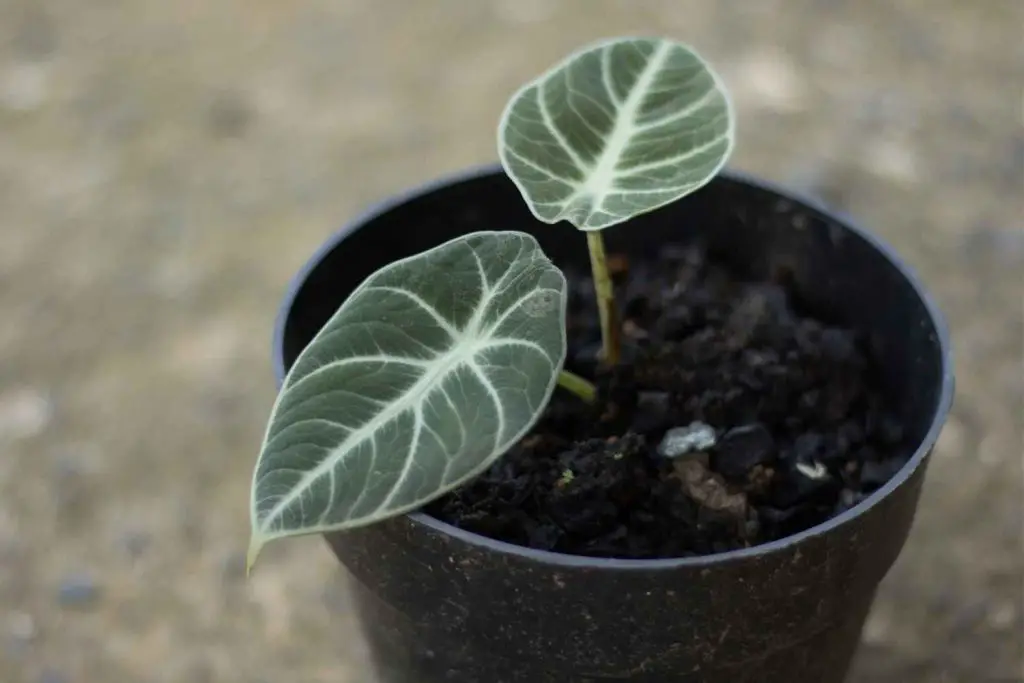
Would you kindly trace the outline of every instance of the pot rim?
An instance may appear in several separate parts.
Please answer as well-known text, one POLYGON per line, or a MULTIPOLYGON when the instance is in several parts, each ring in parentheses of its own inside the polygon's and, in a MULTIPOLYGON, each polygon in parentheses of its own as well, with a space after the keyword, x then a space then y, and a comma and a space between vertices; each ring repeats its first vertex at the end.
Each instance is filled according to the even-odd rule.
MULTIPOLYGON (((951 409, 955 391, 951 340, 947 320, 915 272, 887 243, 861 226, 848 214, 828 207, 811 196, 762 179, 746 172, 725 167, 716 177, 769 192, 823 214, 863 240, 878 252, 906 279, 924 305, 936 333, 941 354, 942 380, 939 397, 927 432, 908 461, 887 483, 850 509, 802 532, 749 548, 696 557, 645 559, 608 558, 580 556, 535 549, 497 540, 461 529, 419 511, 402 515, 412 523, 492 552, 515 556, 543 564, 575 568, 627 570, 655 570, 710 567, 788 550, 810 539, 828 534, 835 529, 852 521, 887 497, 911 478, 932 452, 951 409)), ((376 218, 406 203, 457 184, 505 172, 500 163, 489 163, 446 174, 377 203, 353 218, 321 244, 290 281, 275 320, 272 339, 273 369, 276 383, 280 387, 286 375, 284 364, 284 337, 288 319, 296 298, 310 275, 324 258, 352 233, 376 218)))

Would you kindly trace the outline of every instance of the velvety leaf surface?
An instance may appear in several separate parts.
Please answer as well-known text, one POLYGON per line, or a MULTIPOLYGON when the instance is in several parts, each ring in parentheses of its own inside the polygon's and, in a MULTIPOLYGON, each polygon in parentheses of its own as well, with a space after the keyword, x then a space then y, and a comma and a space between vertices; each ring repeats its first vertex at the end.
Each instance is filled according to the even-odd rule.
POLYGON ((582 230, 600 230, 674 201, 706 184, 723 167, 733 148, 734 126, 731 104, 722 82, 699 55, 683 44, 661 39, 629 38, 603 42, 582 49, 517 92, 506 107, 499 128, 499 158, 539 220, 552 223, 566 219, 582 230))
POLYGON ((549 400, 566 353, 566 282, 561 272, 551 263, 531 236, 514 232, 474 233, 388 266, 371 276, 351 295, 298 358, 285 381, 272 412, 253 480, 251 562, 264 544, 275 538, 366 525, 419 507, 482 472, 531 427, 549 400))

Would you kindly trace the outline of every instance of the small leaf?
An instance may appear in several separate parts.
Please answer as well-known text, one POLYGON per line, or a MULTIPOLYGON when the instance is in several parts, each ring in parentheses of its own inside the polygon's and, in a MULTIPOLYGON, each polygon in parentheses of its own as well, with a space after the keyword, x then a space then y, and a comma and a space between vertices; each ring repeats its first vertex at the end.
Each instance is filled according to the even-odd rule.
POLYGON ((531 236, 515 232, 481 232, 458 238, 433 249, 392 264, 373 274, 351 295, 295 361, 273 408, 252 483, 250 567, 265 543, 276 538, 363 526, 416 509, 480 474, 530 429, 549 401, 566 354, 566 280, 531 236))
POLYGON ((567 220, 584 231, 601 230, 672 202, 704 186, 724 166, 734 147, 734 123, 731 103, 721 80, 699 56, 686 45, 662 39, 620 38, 581 49, 517 92, 506 106, 499 127, 499 153, 502 164, 539 220, 549 223, 567 220))

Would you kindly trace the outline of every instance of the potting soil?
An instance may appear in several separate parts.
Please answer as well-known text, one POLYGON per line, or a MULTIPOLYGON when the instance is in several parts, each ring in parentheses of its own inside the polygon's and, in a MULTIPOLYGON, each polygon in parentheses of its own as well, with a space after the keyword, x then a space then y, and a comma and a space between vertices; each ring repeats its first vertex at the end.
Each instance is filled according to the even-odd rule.
POLYGON ((784 271, 765 282, 744 282, 696 248, 665 248, 656 262, 631 263, 621 256, 612 256, 624 354, 617 367, 604 370, 599 363, 601 336, 590 271, 566 271, 570 289, 568 368, 599 383, 600 399, 591 406, 560 388, 534 430, 480 478, 428 506, 427 513, 467 530, 519 545, 577 555, 625 558, 663 558, 705 555, 753 546, 805 530, 845 511, 887 482, 911 456, 900 422, 885 403, 874 360, 861 333, 815 317, 801 305, 784 271))

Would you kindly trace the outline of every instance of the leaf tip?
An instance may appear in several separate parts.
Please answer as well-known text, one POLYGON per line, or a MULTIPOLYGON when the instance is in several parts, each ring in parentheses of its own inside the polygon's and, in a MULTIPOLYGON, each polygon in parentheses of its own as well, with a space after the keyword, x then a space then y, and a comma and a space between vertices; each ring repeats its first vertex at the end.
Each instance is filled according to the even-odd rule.
POLYGON ((246 556, 246 577, 248 578, 251 574, 254 566, 265 544, 262 538, 255 534, 252 534, 246 556))

